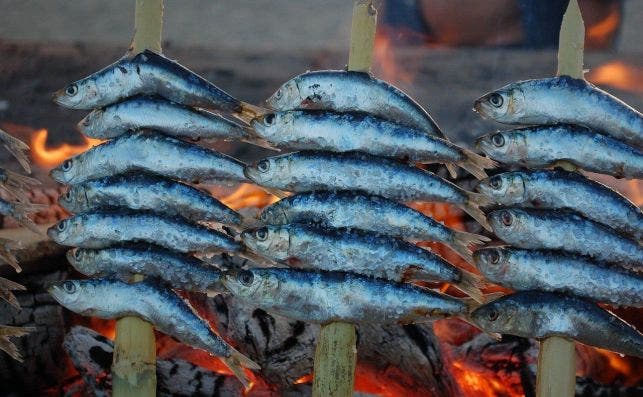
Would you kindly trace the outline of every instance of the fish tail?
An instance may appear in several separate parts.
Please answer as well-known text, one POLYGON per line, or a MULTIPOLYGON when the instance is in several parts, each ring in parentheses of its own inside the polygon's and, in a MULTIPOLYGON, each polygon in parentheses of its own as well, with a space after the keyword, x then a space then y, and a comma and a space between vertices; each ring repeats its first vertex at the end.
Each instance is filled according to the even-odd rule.
POLYGON ((16 196, 20 193, 21 198, 24 197, 24 192, 28 190, 33 186, 41 185, 41 182, 36 179, 13 172, 14 171, 4 170, 6 176, 6 180, 5 184, 7 188, 13 192, 16 196))
POLYGON ((488 177, 485 169, 492 169, 497 167, 498 163, 490 158, 482 156, 472 151, 466 149, 462 149, 467 159, 457 164, 473 175, 476 179, 481 180, 488 177))
POLYGON ((27 173, 31 173, 31 169, 28 157, 26 153, 30 150, 29 146, 24 142, 2 130, 0 130, 0 139, 4 141, 4 147, 17 159, 19 163, 27 173))
POLYGON ((492 204, 492 200, 482 194, 471 192, 467 192, 468 197, 466 204, 462 205, 462 209, 466 212, 485 228, 486 230, 490 231, 492 230, 486 218, 485 214, 479 207, 487 206, 492 204))
POLYGON ((288 196, 285 192, 278 189, 268 187, 260 186, 259 187, 264 191, 281 199, 288 197, 288 196))
POLYGON ((472 250, 469 247, 472 245, 479 246, 491 240, 488 237, 471 233, 456 231, 454 235, 452 245, 451 243, 451 248, 469 263, 473 264, 472 250))
POLYGON ((456 165, 450 163, 446 163, 445 166, 449 173, 451 177, 451 178, 455 179, 457 176, 457 169, 456 165))
POLYGON ((12 217, 14 217, 19 223, 33 232, 41 235, 45 233, 37 227, 38 226, 26 215, 29 213, 37 212, 48 208, 48 205, 29 203, 14 203, 13 206, 12 217))
POLYGON ((23 361, 22 356, 15 345, 10 341, 8 337, 0 336, 0 349, 6 353, 15 360, 22 363, 23 361))
POLYGON ((7 279, 0 277, 0 298, 3 299, 17 309, 20 309, 20 306, 15 296, 11 291, 14 290, 23 290, 27 289, 22 285, 7 279))
POLYGON ((236 376, 246 389, 250 388, 251 382, 247 374, 245 373, 244 368, 256 370, 260 369, 259 365, 235 349, 231 348, 231 353, 229 357, 222 357, 221 359, 224 363, 232 372, 236 376))
POLYGON ((20 337, 25 335, 36 330, 36 327, 19 327, 3 325, 0 325, 0 337, 20 337))
POLYGON ((17 273, 20 273, 22 270, 14 254, 3 244, 1 244, 0 247, 0 259, 10 265, 15 269, 17 273))
POLYGON ((454 284, 455 287, 466 294, 473 299, 476 303, 484 303, 485 299, 481 290, 481 289, 484 284, 483 277, 466 271, 461 271, 462 276, 460 281, 456 284, 454 284))
POLYGON ((241 102, 241 110, 232 115, 236 118, 242 121, 247 124, 250 124, 251 121, 258 117, 270 112, 269 110, 261 107, 250 104, 251 103, 241 102))

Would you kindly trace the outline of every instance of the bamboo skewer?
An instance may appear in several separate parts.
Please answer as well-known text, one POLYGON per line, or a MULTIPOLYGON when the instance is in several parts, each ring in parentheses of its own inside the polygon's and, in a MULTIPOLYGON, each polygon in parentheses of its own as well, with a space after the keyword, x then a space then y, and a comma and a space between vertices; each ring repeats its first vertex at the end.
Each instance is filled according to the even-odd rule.
MULTIPOLYGON (((575 395, 576 376, 575 347, 574 341, 559 337, 550 337, 541 341, 537 368, 537 397, 571 397, 575 395)), ((585 29, 580 9, 576 0, 570 0, 562 21, 559 38, 558 65, 557 75, 564 75, 579 79, 584 79, 583 62, 583 57, 585 34, 585 29)), ((571 171, 578 170, 575 166, 566 162, 559 162, 557 165, 571 171)))
MULTIPOLYGON (((326 324, 321 327, 316 349, 314 363, 313 397, 348 397, 353 395, 356 360, 357 355, 355 325, 347 323, 335 322, 326 324)), ((372 0, 356 0, 353 10, 348 66, 348 70, 352 71, 369 72, 371 67, 377 19, 377 13, 372 0)))
MULTIPOLYGON (((136 317, 126 317, 117 321, 112 368, 113 384, 113 397, 156 396, 156 346, 153 325, 136 317)), ((162 20, 163 12, 163 0, 136 0, 135 17, 135 32, 129 54, 136 54, 146 49, 161 53, 162 20)), ((143 275, 136 275, 132 278, 133 282, 143 281, 143 275)))

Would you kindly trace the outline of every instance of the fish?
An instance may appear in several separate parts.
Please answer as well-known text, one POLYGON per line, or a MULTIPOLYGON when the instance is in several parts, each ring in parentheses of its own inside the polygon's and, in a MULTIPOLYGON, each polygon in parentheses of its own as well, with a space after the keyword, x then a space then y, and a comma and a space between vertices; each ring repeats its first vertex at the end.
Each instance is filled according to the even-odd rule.
POLYGON ((192 183, 248 182, 243 173, 244 164, 240 161, 219 152, 150 131, 142 131, 125 135, 96 146, 63 162, 62 164, 51 170, 50 175, 56 181, 63 184, 76 184, 100 178, 133 171, 150 173, 192 183))
MULTIPOLYGON (((293 110, 326 110, 344 113, 349 112, 361 112, 419 129, 430 135, 447 140, 449 140, 427 111, 408 95, 392 85, 369 74, 362 72, 338 70, 322 70, 320 71, 311 71, 298 75, 280 86, 266 101, 268 106, 274 109, 282 111, 293 110)), ((453 177, 457 174, 455 168, 452 164, 447 164, 447 168, 453 177)))
POLYGON ((629 235, 640 241, 643 236, 643 215, 640 209, 628 199, 605 185, 587 178, 579 173, 560 170, 534 170, 501 173, 484 180, 480 181, 476 190, 490 197, 494 202, 506 206, 517 206, 550 209, 568 209, 573 210, 590 219, 608 226, 618 231, 629 235))
POLYGON ((616 266, 612 266, 577 255, 572 255, 562 252, 542 250, 528 250, 511 247, 481 248, 474 253, 476 266, 489 281, 519 291, 534 290, 565 293, 588 299, 600 303, 606 303, 617 306, 643 308, 643 275, 628 271, 616 266))
POLYGON ((22 244, 20 242, 4 238, 0 238, 0 260, 8 264, 14 268, 17 273, 19 273, 22 271, 21 267, 18 262, 17 259, 12 251, 19 248, 22 248, 22 244))
POLYGON ((481 150, 489 157, 506 165, 519 166, 530 168, 540 168, 553 166, 562 161, 570 163, 584 170, 613 176, 617 178, 638 179, 643 178, 643 152, 639 149, 628 145, 609 137, 583 127, 568 125, 556 125, 552 126, 537 126, 498 132, 486 135, 478 139, 476 145, 481 150))
POLYGON ((506 124, 519 125, 549 125, 561 123, 580 125, 600 132, 639 149, 643 148, 643 116, 640 112, 614 96, 602 90, 583 79, 577 79, 567 76, 560 76, 551 78, 536 79, 514 82, 483 96, 475 101, 474 110, 484 117, 506 124))
POLYGON ((250 128, 240 125, 221 116, 202 109, 195 109, 157 97, 145 96, 140 96, 127 99, 122 102, 95 109, 91 112, 77 124, 78 130, 86 136, 99 139, 111 139, 133 131, 144 129, 150 129, 178 138, 188 138, 194 140, 246 140, 250 138, 250 128))
POLYGON ((28 201, 27 192, 35 186, 37 186, 42 183, 38 180, 0 167, 0 187, 11 197, 23 201, 28 201))
POLYGON ((12 337, 19 337, 24 336, 31 332, 35 331, 37 329, 34 327, 19 327, 4 325, 0 325, 0 349, 6 353, 10 356, 15 360, 22 363, 23 359, 18 349, 15 345, 10 339, 12 337))
POLYGON ((22 291, 26 290, 26 287, 20 284, 0 276, 0 299, 4 300, 16 309, 20 309, 20 305, 16 297, 12 292, 17 290, 22 291))
POLYGON ((298 269, 280 268, 253 268, 246 270, 232 270, 224 273, 222 282, 231 293, 249 305, 296 320, 312 323, 323 324, 336 321, 360 324, 405 324, 426 322, 445 317, 465 315, 468 310, 467 304, 462 300, 410 284, 393 282, 349 273, 308 271, 298 269))
POLYGON ((0 214, 14 218, 19 224, 37 234, 41 234, 43 233, 38 227, 26 214, 37 212, 48 208, 48 205, 30 203, 10 202, 0 198, 0 214))
POLYGON ((488 177, 484 169, 494 168, 497 164, 492 160, 460 147, 444 139, 429 135, 423 131, 363 113, 339 113, 324 111, 297 110, 269 113, 253 120, 251 124, 257 135, 277 147, 292 150, 323 150, 337 152, 359 151, 379 156, 398 158, 421 163, 443 163, 456 165, 466 170, 479 179, 488 177))
POLYGON ((111 278, 115 277, 123 281, 129 281, 134 274, 143 274, 147 277, 159 280, 175 289, 204 293, 211 295, 219 293, 225 290, 220 282, 221 271, 192 256, 180 254, 170 250, 150 244, 139 246, 132 245, 99 249, 91 249, 75 248, 68 251, 66 255, 68 262, 81 273, 91 278, 111 278))
POLYGON ((86 280, 70 280, 54 282, 47 290, 57 302, 67 309, 84 316, 90 316, 105 319, 117 319, 128 316, 135 316, 152 323, 157 330, 178 340, 182 343, 207 352, 220 358, 224 363, 247 388, 250 382, 242 368, 259 369, 259 365, 232 347, 212 329, 208 323, 200 317, 191 305, 172 291, 150 281, 146 281, 129 284, 119 280, 107 279, 88 279, 86 280))
POLYGON ((99 249, 122 243, 131 242, 151 243, 183 253, 200 252, 236 252, 240 250, 240 245, 233 239, 222 233, 198 224, 192 223, 183 218, 166 216, 149 212, 120 210, 118 211, 101 211, 78 214, 58 222, 47 230, 47 235, 60 245, 99 249))
POLYGON ((0 129, 0 142, 4 148, 12 154, 18 161, 21 166, 27 173, 31 173, 31 169, 27 153, 30 149, 26 143, 19 139, 0 129))
POLYGON ((488 218, 495 234, 502 240, 509 244, 520 248, 531 249, 544 249, 561 250, 571 253, 588 256, 603 262, 618 264, 624 267, 636 270, 643 270, 643 249, 638 241, 633 240, 600 223, 592 221, 576 213, 568 211, 543 210, 519 208, 507 208, 493 211, 488 214, 488 218))
POLYGON ((633 327, 612 313, 591 302, 577 297, 547 292, 533 291, 525 291, 507 295, 479 307, 471 313, 472 321, 481 329, 487 332, 506 334, 529 338, 542 339, 555 336, 571 339, 587 345, 641 358, 643 357, 643 335, 633 327))
POLYGON ((100 210, 127 208, 134 210, 148 210, 171 216, 180 216, 195 222, 214 222, 237 227, 241 225, 243 220, 240 214, 225 205, 213 197, 207 192, 183 183, 166 178, 150 174, 129 173, 116 175, 88 181, 71 186, 59 198, 57 203, 71 213, 79 213, 100 210))
POLYGON ((462 270, 451 264, 436 254, 407 242, 392 237, 359 230, 324 228, 300 224, 291 224, 279 226, 268 226, 247 230, 241 233, 242 242, 251 250, 269 259, 295 267, 333 271, 350 272, 399 282, 418 281, 440 281, 450 283, 478 301, 482 300, 480 289, 480 277, 462 270))
POLYGON ((358 191, 316 191, 301 193, 282 199, 263 209, 259 217, 260 221, 269 225, 284 225, 290 223, 313 223, 336 228, 360 229, 414 241, 436 241, 446 244, 468 262, 473 263, 470 246, 476 246, 491 240, 487 237, 452 229, 414 209, 392 200, 379 196, 365 194, 358 191))
POLYGON ((70 84, 54 93, 52 98, 55 103, 66 108, 87 110, 106 106, 137 95, 157 95, 182 105, 213 109, 233 113, 241 111, 243 105, 240 101, 182 65, 150 50, 146 50, 132 57, 126 56, 101 70, 70 84))
POLYGON ((490 230, 484 212, 478 207, 488 205, 492 202, 484 195, 467 191, 450 182, 445 180, 430 172, 393 160, 356 152, 338 153, 311 151, 303 151, 265 158, 244 168, 244 172, 247 178, 264 187, 295 192, 302 192, 322 190, 357 190, 399 201, 436 201, 454 204, 469 214, 484 227, 490 230))

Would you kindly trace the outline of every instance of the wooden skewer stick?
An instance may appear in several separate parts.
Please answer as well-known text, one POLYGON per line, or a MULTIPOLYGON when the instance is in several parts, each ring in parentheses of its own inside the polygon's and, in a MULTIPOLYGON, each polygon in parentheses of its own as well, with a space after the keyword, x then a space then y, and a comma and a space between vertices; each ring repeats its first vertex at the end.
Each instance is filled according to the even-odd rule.
MULTIPOLYGON (((353 395, 356 360, 356 340, 355 325, 347 323, 335 322, 321 326, 315 354, 314 366, 313 397, 348 397, 353 395)), ((349 53, 348 70, 356 71, 369 72, 371 67, 377 19, 377 13, 372 0, 356 0, 353 10, 350 49, 349 53)))
MULTIPOLYGON (((559 337, 551 337, 541 341, 538 360, 537 379, 537 397, 571 397, 575 395, 576 373, 574 341, 559 337)), ((565 75, 580 79, 584 79, 583 64, 583 56, 585 33, 584 25, 580 9, 576 0, 570 0, 568 7, 563 18, 560 31, 558 57, 558 70, 557 75, 565 75)), ((576 167, 566 162, 560 162, 559 166, 572 171, 577 171, 576 167)))
MULTIPOLYGON (((136 317, 126 317, 117 321, 112 368, 113 384, 113 397, 156 396, 156 348, 155 337, 152 324, 136 317)), ((146 49, 161 53, 162 20, 163 12, 163 0, 136 0, 135 17, 135 31, 130 53, 136 54, 146 49)), ((134 282, 143 281, 143 275, 135 275, 132 280, 134 282)))

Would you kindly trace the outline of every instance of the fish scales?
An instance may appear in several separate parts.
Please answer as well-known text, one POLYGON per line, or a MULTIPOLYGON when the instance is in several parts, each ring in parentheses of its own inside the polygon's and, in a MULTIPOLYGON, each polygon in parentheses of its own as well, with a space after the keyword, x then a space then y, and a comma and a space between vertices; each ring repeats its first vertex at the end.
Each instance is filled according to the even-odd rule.
POLYGON ((632 326, 596 304, 577 297, 538 291, 526 291, 508 295, 482 306, 473 311, 471 316, 474 322, 483 330, 489 332, 514 335, 522 337, 542 339, 555 336, 573 339, 584 344, 632 356, 643 357, 643 335, 632 326))
POLYGON ((641 150, 586 128, 569 125, 556 125, 554 126, 538 126, 499 132, 483 136, 477 140, 477 146, 488 156, 504 164, 534 168, 548 167, 554 165, 559 161, 565 161, 585 170, 613 176, 619 178, 643 178, 643 154, 641 150))

